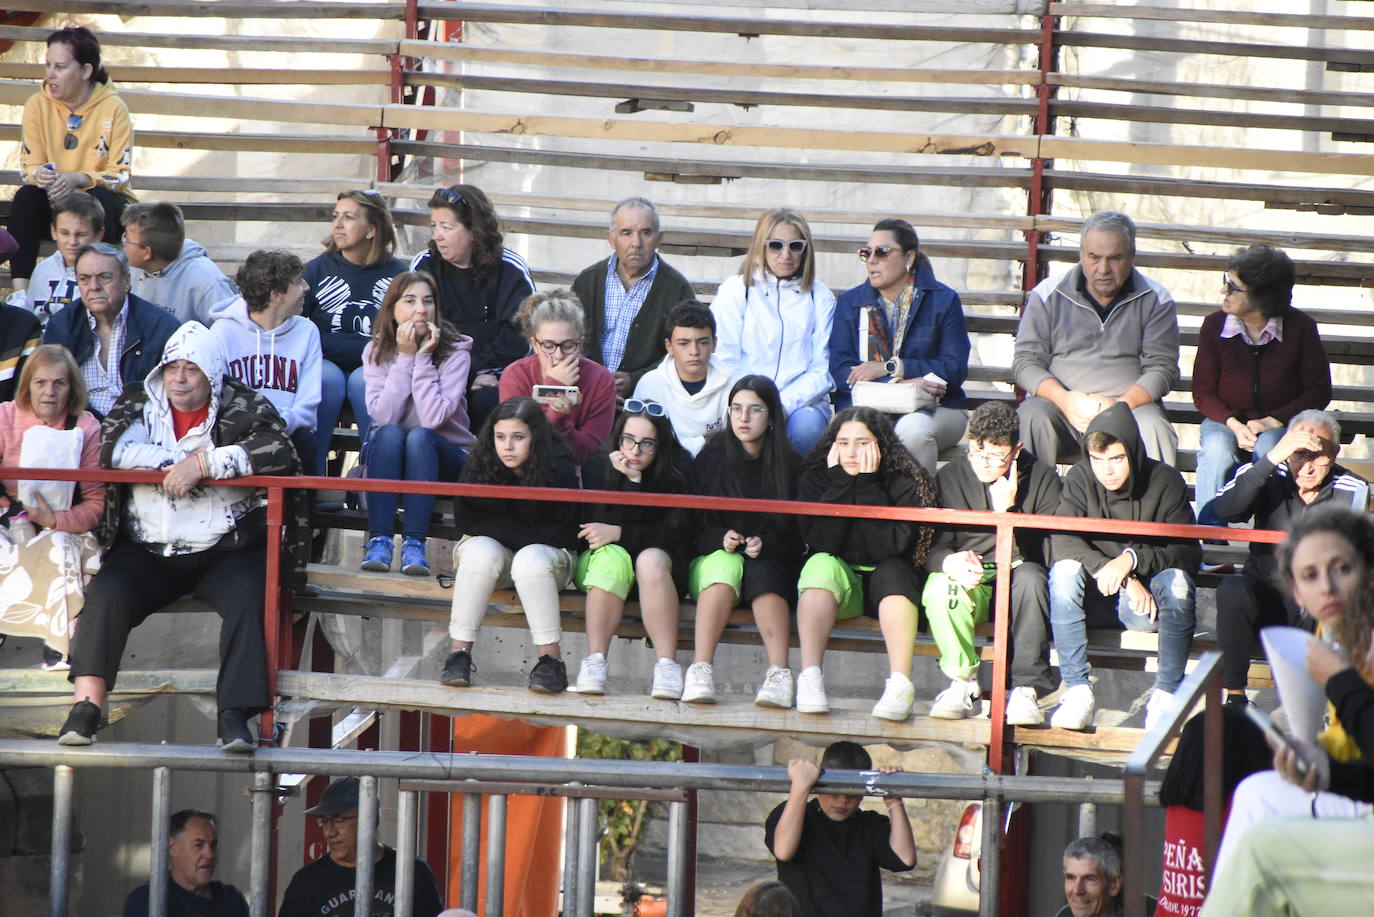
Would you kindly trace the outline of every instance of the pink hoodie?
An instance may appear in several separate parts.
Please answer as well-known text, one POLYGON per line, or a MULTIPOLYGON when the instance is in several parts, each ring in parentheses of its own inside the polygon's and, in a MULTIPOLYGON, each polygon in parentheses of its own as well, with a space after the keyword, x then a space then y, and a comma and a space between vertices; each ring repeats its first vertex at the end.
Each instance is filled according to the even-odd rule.
MULTIPOLYGON (((100 521, 103 513, 105 500, 103 483, 88 481, 80 483, 81 500, 74 502, 72 509, 56 513, 56 530, 71 533, 82 533, 92 531, 100 521)), ((15 401, 0 403, 0 465, 18 465, 24 432, 42 423, 34 412, 20 408, 15 401)), ((76 428, 84 435, 80 465, 82 469, 99 470, 100 424, 91 413, 83 411, 77 421, 76 428)), ((18 480, 3 480, 4 485, 12 499, 18 499, 18 480)), ((65 429, 66 415, 50 425, 54 429, 65 429)))
POLYGON ((394 424, 406 430, 422 427, 432 429, 445 439, 464 449, 470 449, 476 440, 469 428, 466 395, 471 358, 472 338, 462 335, 442 365, 436 367, 430 354, 407 355, 398 351, 390 362, 379 366, 371 360, 373 343, 369 342, 363 352, 363 367, 368 411, 374 428, 394 424))

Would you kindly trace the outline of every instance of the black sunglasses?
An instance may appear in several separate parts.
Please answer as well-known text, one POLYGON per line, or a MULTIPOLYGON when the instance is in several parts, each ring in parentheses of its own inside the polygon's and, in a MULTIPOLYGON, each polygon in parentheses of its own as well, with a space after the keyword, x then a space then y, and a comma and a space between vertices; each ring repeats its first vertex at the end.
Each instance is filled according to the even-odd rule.
POLYGON ((785 248, 795 255, 800 255, 807 249, 807 242, 802 239, 798 239, 787 241, 773 239, 766 242, 766 246, 769 252, 778 253, 782 252, 785 248))
POLYGON ((452 205, 456 208, 460 206, 465 207, 469 207, 468 203, 459 193, 447 188, 441 188, 436 190, 434 196, 452 205))
POLYGON ((1246 290, 1231 281, 1228 274, 1223 273, 1223 292, 1227 295, 1246 292, 1246 290))
POLYGON ((865 247, 858 249, 857 253, 860 260, 866 262, 875 255, 881 260, 886 258, 895 251, 895 246, 878 246, 876 247, 865 247))
POLYGON ((628 399, 624 405, 624 413, 629 415, 644 413, 650 417, 657 418, 665 416, 666 411, 662 404, 652 400, 628 399))
POLYGON ((84 115, 70 114, 67 120, 67 128, 68 132, 64 139, 64 148, 67 150, 73 150, 77 148, 79 142, 77 137, 74 132, 80 128, 84 120, 84 115))

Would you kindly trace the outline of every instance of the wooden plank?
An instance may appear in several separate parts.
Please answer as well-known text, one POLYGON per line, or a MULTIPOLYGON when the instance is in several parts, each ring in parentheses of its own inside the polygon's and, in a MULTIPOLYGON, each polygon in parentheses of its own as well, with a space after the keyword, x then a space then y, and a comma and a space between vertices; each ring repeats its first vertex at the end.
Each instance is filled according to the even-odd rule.
MULTIPOLYGON (((100 36, 102 47, 155 47, 285 53, 295 55, 306 53, 351 53, 382 56, 397 53, 398 40, 387 39, 341 39, 313 36, 307 40, 294 36, 194 35, 139 32, 103 31, 100 36)), ((45 42, 52 29, 14 26, 0 26, 0 38, 15 41, 45 42)), ((108 62, 111 66, 119 65, 116 60, 108 62)))
MULTIPOLYGON (((1046 7, 1046 0, 966 0, 956 3, 949 0, 864 0, 863 9, 870 12, 927 13, 989 15, 1005 14, 1012 15, 1042 15, 1046 7)), ((853 8, 839 0, 729 0, 716 6, 737 6, 751 10, 766 9, 783 9, 851 13, 853 8)), ((680 5, 700 9, 700 0, 655 0, 657 5, 680 5)), ((617 2, 638 5, 636 0, 606 0, 612 4, 617 2)))
POLYGON ((607 141, 619 140, 705 144, 716 146, 754 146, 796 149, 816 148, 876 152, 989 156, 1035 156, 1039 141, 1034 137, 1007 135, 931 135, 874 131, 854 131, 763 126, 658 123, 545 115, 525 115, 479 112, 458 108, 385 105, 382 126, 403 129, 471 131, 529 136, 553 136, 586 138, 607 141))
POLYGON ((1187 178, 1163 178, 1151 175, 1082 172, 1048 168, 1044 173, 1045 180, 1053 187, 1058 189, 1132 195, 1166 196, 1226 200, 1250 200, 1264 202, 1267 206, 1324 208, 1332 212, 1367 209, 1374 213, 1374 191, 1362 189, 1284 185, 1273 182, 1245 182, 1198 180, 1187 178))
POLYGON ((1364 154, 1225 147, 1154 144, 1045 136, 1041 141, 1039 155, 1045 158, 1085 161, 1123 162, 1147 165, 1201 166, 1233 170, 1255 170, 1269 172, 1301 172, 1318 174, 1367 176, 1374 173, 1374 155, 1364 154))
MULTIPOLYGON (((197 117, 228 118, 253 121, 277 121, 291 123, 310 123, 371 127, 381 124, 382 110, 380 105, 330 103, 317 100, 279 100, 263 98, 233 97, 121 88, 119 95, 133 113, 197 117)), ((0 102, 10 98, 21 87, 31 94, 32 85, 0 79, 0 102)))
MULTIPOLYGON (((203 694, 214 695, 218 672, 214 669, 178 669, 148 670, 126 669, 119 672, 117 684, 111 695, 203 694)), ((65 671, 47 672, 38 669, 0 669, 0 699, 16 695, 57 695, 70 698, 72 690, 65 671)))
POLYGON ((894 67, 860 67, 694 60, 675 58, 645 58, 579 54, 498 46, 483 46, 412 40, 401 40, 400 54, 439 60, 451 60, 493 64, 513 64, 537 67, 591 69, 599 71, 620 70, 670 74, 696 74, 770 80, 797 80, 1010 85, 1037 85, 1040 75, 1028 71, 909 69, 894 67))
POLYGON ((467 2, 439 2, 420 0, 418 9, 422 17, 442 20, 570 27, 582 27, 734 34, 744 37, 775 35, 803 37, 1002 44, 1031 44, 1039 41, 1039 29, 931 27, 899 24, 859 24, 808 19, 788 20, 747 16, 723 17, 527 7, 467 2))
POLYGON ((1088 101, 1052 99, 1050 105, 1051 115, 1084 119, 1100 119, 1138 123, 1184 124, 1274 130, 1310 131, 1332 133, 1343 132, 1367 134, 1374 131, 1374 120, 1289 114, 1236 112, 1202 109, 1186 109, 1170 106, 1133 105, 1088 101))
POLYGON ((1158 7, 1131 5, 1070 2, 1050 2, 1048 14, 1086 18, 1137 19, 1177 22, 1203 22, 1208 23, 1269 26, 1313 30, 1374 30, 1374 18, 1358 16, 1342 16, 1201 9, 1194 7, 1158 7))
MULTIPOLYGON (((235 19, 256 18, 321 19, 382 19, 399 20, 404 18, 405 4, 401 2, 359 2, 355 0, 291 0, 285 3, 278 0, 216 0, 212 3, 183 0, 61 0, 60 8, 68 14, 118 15, 122 17, 145 16, 174 17, 209 17, 235 19)), ((51 0, 12 0, 6 4, 6 9, 50 12, 54 6, 51 0)), ((102 44, 107 33, 101 33, 102 44)))
MULTIPOLYGON (((1038 108, 1035 100, 998 97, 977 98, 933 96, 894 96, 882 94, 846 95, 651 85, 576 82, 555 80, 407 71, 406 80, 409 85, 459 88, 477 91, 510 92, 579 97, 672 101, 721 104, 749 107, 767 105, 890 111, 916 111, 974 115, 1033 116, 1038 108)), ((1366 128, 1353 121, 1342 129, 1374 129, 1374 123, 1366 128)))
MULTIPOLYGON (((252 85, 389 85, 390 72, 386 70, 316 70, 294 69, 151 67, 111 65, 109 69, 112 79, 122 87, 132 83, 171 84, 252 85)), ((0 79, 38 80, 42 78, 44 66, 39 63, 0 63, 0 79)))
POLYGON ((1047 82, 1052 85, 1075 88, 1146 94, 1276 102, 1306 105, 1322 105, 1360 107, 1374 106, 1374 99, 1369 93, 1312 90, 1205 83, 1184 83, 1057 73, 1047 74, 1047 82))
POLYGON ((1097 33, 1061 30, 1056 33, 1056 43, 1061 47, 1079 47, 1192 55, 1210 55, 1251 58, 1314 61, 1360 66, 1374 66, 1374 52, 1350 48, 1322 47, 1305 44, 1279 43, 1270 44, 1200 40, 1123 34, 1097 33))
MULTIPOLYGON (((1374 239, 1367 235, 1351 235, 1243 229, 1211 226, 1147 223, 1137 223, 1137 238, 1160 239, 1194 244, 1208 242, 1240 246, 1259 243, 1292 249, 1303 249, 1325 251, 1374 252, 1374 239)), ((1042 231, 1075 234, 1080 233, 1083 219, 1052 216, 1041 216, 1034 219, 1034 228, 1042 231)))

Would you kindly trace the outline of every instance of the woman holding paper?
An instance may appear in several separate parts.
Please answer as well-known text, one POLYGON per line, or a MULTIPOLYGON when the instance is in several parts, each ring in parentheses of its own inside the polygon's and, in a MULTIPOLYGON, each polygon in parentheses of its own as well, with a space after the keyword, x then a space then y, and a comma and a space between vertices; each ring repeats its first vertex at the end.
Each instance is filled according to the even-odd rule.
MULTIPOLYGON (((4 635, 39 637, 45 641, 44 668, 62 668, 77 616, 83 608, 84 579, 99 567, 99 546, 91 533, 101 521, 105 505, 103 485, 98 482, 40 482, 1 480, 0 505, 4 505, 0 534, 0 641, 4 635)), ((14 402, 0 403, 0 465, 94 470, 99 468, 100 424, 88 410, 84 379, 72 355, 61 345, 42 345, 25 362, 14 402)))
POLYGON ((960 442, 967 424, 966 400, 963 389, 971 346, 958 293, 935 278, 930 262, 920 251, 917 231, 906 220, 891 218, 879 221, 858 254, 867 269, 868 281, 843 293, 837 301, 830 341, 830 369, 836 392, 834 400, 837 411, 856 403, 887 411, 892 406, 869 401, 869 392, 854 386, 871 382, 904 383, 919 388, 910 410, 897 408, 896 435, 918 463, 934 474, 939 452, 960 442))

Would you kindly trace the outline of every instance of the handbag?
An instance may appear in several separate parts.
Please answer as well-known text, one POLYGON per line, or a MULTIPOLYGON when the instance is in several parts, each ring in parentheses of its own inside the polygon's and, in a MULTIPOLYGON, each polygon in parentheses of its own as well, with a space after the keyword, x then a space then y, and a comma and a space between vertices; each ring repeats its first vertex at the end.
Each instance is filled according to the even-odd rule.
MULTIPOLYGON (((36 468, 79 469, 85 433, 69 425, 67 429, 57 430, 41 424, 31 427, 23 434, 18 465, 22 467, 36 468)), ((71 510, 76 484, 72 481, 34 481, 20 480, 18 484, 18 498, 23 505, 36 505, 36 495, 41 495, 54 512, 71 510)))
POLYGON ((852 402, 854 406, 871 408, 886 413, 906 415, 922 409, 936 407, 939 400, 920 385, 913 382, 860 381, 852 385, 852 402))

